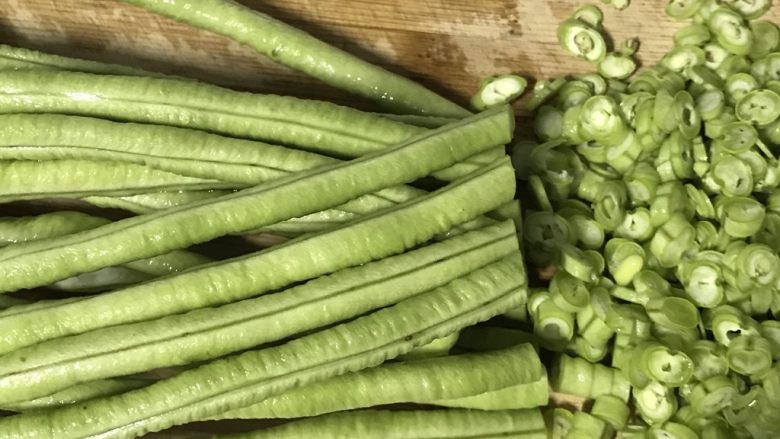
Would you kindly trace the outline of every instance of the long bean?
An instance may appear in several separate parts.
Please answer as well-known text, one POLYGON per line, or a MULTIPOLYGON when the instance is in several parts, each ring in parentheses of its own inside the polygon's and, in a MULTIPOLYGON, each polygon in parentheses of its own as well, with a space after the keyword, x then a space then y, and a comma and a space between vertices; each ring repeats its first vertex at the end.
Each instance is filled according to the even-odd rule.
POLYGON ((471 396, 449 399, 437 400, 432 402, 433 405, 455 408, 466 408, 484 410, 501 410, 524 409, 544 406, 549 403, 549 384, 545 376, 544 378, 528 383, 519 384, 508 387, 471 396))
POLYGON ((62 211, 29 217, 0 217, 0 246, 44 239, 65 235, 95 228, 110 223, 108 219, 74 211, 62 211))
POLYGON ((294 387, 333 376, 370 367, 467 326, 487 319, 519 305, 525 296, 525 280, 516 273, 523 263, 518 254, 430 292, 410 298, 397 304, 344 324, 296 339, 283 345, 233 356, 184 372, 141 389, 118 396, 98 399, 74 406, 57 409, 41 414, 18 415, 0 420, 0 434, 10 439, 29 437, 65 439, 89 436, 104 438, 134 436, 199 419, 207 418, 226 411, 250 405, 294 387))
MULTIPOLYGON (((61 339, 56 339, 12 352, 0 357, 0 405, 20 402, 57 392, 75 384, 211 359, 326 326, 387 306, 442 285, 519 250, 512 222, 507 220, 502 225, 455 237, 450 240, 352 269, 347 269, 284 291, 230 304, 128 325, 119 325, 61 339)), ((517 275, 524 279, 523 271, 517 275)))
POLYGON ((56 55, 14 46, 0 44, 0 70, 60 70, 109 75, 146 76, 164 77, 169 76, 163 74, 123 65, 105 63, 56 55))
POLYGON ((145 273, 122 266, 117 267, 108 267, 92 272, 80 274, 54 283, 46 286, 47 290, 76 293, 80 294, 89 293, 96 293, 108 291, 144 282, 156 277, 145 273))
MULTIPOLYGON (((292 390, 268 399, 254 405, 219 415, 216 419, 245 419, 290 418, 314 416, 326 413, 397 403, 434 404, 438 401, 472 396, 515 386, 543 381, 545 385, 542 404, 546 404, 546 372, 532 346, 527 344, 499 351, 462 355, 409 362, 391 363, 374 368, 343 375, 292 390), (356 389, 352 393, 344 389, 356 389)), ((537 395, 521 395, 535 401, 537 395)))
POLYGON ((147 193, 121 197, 92 196, 83 198, 84 201, 97 207, 123 209, 136 214, 144 214, 156 212, 208 199, 212 199, 232 193, 234 191, 224 190, 213 190, 209 191, 187 191, 167 192, 147 193))
MULTIPOLYGON (((177 174, 236 183, 236 186, 254 185, 302 171, 338 162, 338 160, 316 154, 245 140, 228 138, 194 130, 142 124, 117 123, 98 119, 63 115, 28 115, 0 115, 0 159, 23 159, 27 160, 74 159, 124 161, 148 166, 177 174)), ((334 218, 325 224, 350 218, 350 214, 365 214, 421 195, 426 192, 406 186, 397 186, 351 201, 338 210, 327 211, 313 220, 321 221, 334 218)), ((324 229, 323 225, 281 224, 276 228, 267 231, 294 235, 324 229)), ((456 171, 467 173, 476 169, 476 165, 468 169, 466 164, 459 164, 457 169, 451 169, 448 173, 456 171)), ((493 159, 498 159, 504 154, 502 150, 496 150, 493 159)))
POLYGON ((457 439, 510 437, 520 439, 544 439, 548 437, 544 420, 539 410, 482 411, 449 409, 445 410, 393 411, 379 411, 373 410, 339 413, 300 421, 259 431, 241 434, 217 436, 217 439, 280 439, 310 437, 329 439, 352 437, 359 437, 363 439, 415 439, 446 438, 457 439))
POLYGON ((235 137, 248 138, 304 148, 342 148, 342 155, 353 155, 387 147, 426 130, 393 121, 379 116, 324 102, 298 99, 284 96, 264 95, 233 91, 199 82, 160 78, 96 75, 74 72, 38 71, 0 72, 3 84, 0 88, 0 113, 54 113, 101 117, 114 120, 186 127, 235 137))
POLYGON ((0 313, 2 313, 5 309, 21 305, 27 304, 28 302, 22 299, 18 299, 13 297, 7 296, 0 296, 0 313))
POLYGON ((164 16, 223 35, 248 46, 278 62, 317 78, 328 84, 370 99, 396 113, 409 113, 448 117, 463 117, 469 115, 468 111, 426 89, 419 84, 364 61, 265 14, 248 8, 232 1, 218 0, 174 0, 163 2, 144 0, 122 0, 164 16))
POLYGON ((336 163, 336 159, 302 151, 249 140, 226 137, 195 130, 174 127, 132 123, 120 123, 96 118, 53 114, 9 114, 0 116, 0 159, 31 160, 74 159, 121 161, 145 165, 181 175, 254 185, 294 173, 336 163))
POLYGON ((427 175, 439 168, 448 166, 491 145, 509 142, 513 120, 507 107, 485 112, 463 121, 429 133, 392 148, 352 161, 301 173, 215 199, 198 202, 163 212, 123 220, 92 230, 57 239, 48 240, 39 246, 31 245, 22 254, 0 249, 0 269, 8 274, 0 287, 0 292, 43 285, 77 274, 157 255, 227 234, 255 229, 294 217, 320 211, 346 202, 358 196, 427 175), (103 252, 98 249, 114 249, 119 245, 119 251, 103 252), (41 270, 41 261, 46 261, 46 270, 41 270))
POLYGON ((75 198, 96 195, 112 196, 129 195, 166 189, 170 190, 238 188, 245 186, 213 180, 183 176, 140 165, 126 163, 83 160, 23 161, 1 160, 0 165, 0 202, 57 197, 75 198))
MULTIPOLYGON (((254 94, 234 91, 199 82, 165 78, 114 76, 61 71, 0 71, 0 113, 54 113, 98 117, 117 121, 147 123, 198 129, 213 133, 291 146, 340 158, 353 158, 386 148, 425 132, 425 129, 398 122, 373 114, 326 102, 300 99, 284 96, 254 94)), ((493 156, 488 154, 468 159, 475 164, 486 164, 493 156)), ((505 143, 495 143, 496 148, 505 143)))
MULTIPOLYGON (((112 223, 108 219, 74 211, 59 211, 35 216, 12 218, 8 217, 0 218, 0 242, 13 243, 12 251, 23 251, 31 242, 64 236, 83 231, 94 229, 112 223)), ((150 276, 161 276, 182 271, 195 266, 210 263, 211 259, 196 253, 180 250, 175 250, 166 254, 123 264, 128 273, 122 273, 120 268, 104 269, 94 273, 88 273, 54 284, 59 289, 78 290, 78 285, 85 283, 95 283, 90 289, 99 289, 102 282, 98 279, 108 278, 108 282, 115 282, 110 279, 116 276, 132 279, 146 279, 150 276)))
POLYGON ((79 301, 28 313, 0 318, 0 350, 4 353, 49 339, 119 324, 145 320, 208 306, 212 306, 259 295, 270 290, 398 253, 426 241, 458 224, 497 207, 514 196, 514 175, 508 158, 503 163, 484 170, 473 178, 447 187, 428 196, 403 204, 397 209, 366 217, 353 223, 321 234, 300 238, 255 254, 197 268, 178 275, 79 301), (496 188, 488 194, 484 191, 485 186, 496 188), (459 209, 451 209, 452 203, 458 203, 459 209))
POLYGON ((131 378, 114 379, 104 380, 73 386, 59 392, 39 398, 14 404, 2 406, 3 410, 22 413, 49 409, 79 403, 97 398, 115 395, 140 388, 153 382, 151 379, 131 378))

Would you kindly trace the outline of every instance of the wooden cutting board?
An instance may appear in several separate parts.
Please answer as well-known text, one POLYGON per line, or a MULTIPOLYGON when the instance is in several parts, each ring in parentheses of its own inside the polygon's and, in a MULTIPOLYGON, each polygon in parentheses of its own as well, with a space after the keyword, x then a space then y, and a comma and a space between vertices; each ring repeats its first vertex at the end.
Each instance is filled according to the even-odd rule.
MULTIPOLYGON (((557 25, 585 2, 577 0, 240 0, 245 4, 301 28, 326 41, 368 60, 416 80, 465 106, 482 78, 497 73, 515 73, 531 78, 548 78, 590 72, 594 66, 565 54, 558 44, 555 30, 557 25)), ((65 55, 124 64, 201 79, 237 89, 284 94, 328 100, 373 110, 371 105, 300 74, 274 64, 252 51, 217 35, 202 31, 150 14, 139 8, 112 0, 0 0, 0 42, 65 55)), ((633 0, 631 7, 621 12, 600 4, 605 13, 605 26, 615 43, 637 36, 641 41, 639 59, 645 65, 653 65, 672 47, 672 34, 683 25, 664 15, 665 0, 633 0)), ((179 431, 192 438, 195 430, 208 431, 243 429, 252 424, 223 423, 186 427, 179 431)), ((775 7, 767 18, 780 23, 780 8, 775 7)))
MULTIPOLYGON (((567 55, 559 46, 556 37, 555 26, 586 1, 574 0, 240 0, 247 6, 258 9, 308 31, 326 41, 396 72, 406 75, 465 105, 481 79, 491 74, 513 72, 533 78, 546 78, 592 71, 592 65, 567 55)), ((271 63, 252 51, 217 35, 194 29, 115 0, 0 0, 0 41, 61 54, 122 63, 207 80, 235 88, 327 99, 367 108, 371 106, 301 75, 271 63)), ((620 12, 599 2, 606 15, 605 26, 615 42, 639 36, 642 44, 640 59, 646 65, 653 65, 671 46, 673 33, 682 25, 664 15, 665 0, 634 0, 627 10, 620 12)), ((780 20, 780 8, 774 8, 772 19, 780 20)))

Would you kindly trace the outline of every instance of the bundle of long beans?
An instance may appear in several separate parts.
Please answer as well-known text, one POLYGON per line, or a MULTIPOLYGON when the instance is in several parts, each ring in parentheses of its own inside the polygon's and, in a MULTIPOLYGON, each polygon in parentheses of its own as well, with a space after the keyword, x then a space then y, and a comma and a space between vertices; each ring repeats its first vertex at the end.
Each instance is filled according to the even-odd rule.
MULTIPOLYGON (((195 421, 243 418, 300 418, 347 410, 351 424, 399 426, 398 435, 487 434, 546 435, 540 409, 548 400, 547 372, 530 343, 496 351, 447 356, 461 329, 525 305, 527 278, 518 240, 519 206, 515 200, 515 173, 504 148, 513 137, 514 113, 504 105, 474 115, 412 82, 368 64, 258 12, 224 1, 148 2, 139 5, 227 35, 293 67, 383 104, 391 114, 372 114, 325 102, 238 92, 191 80, 4 46, 0 50, 0 167, 0 203, 71 197, 93 208, 0 219, 0 289, 5 294, 0 320, 0 407, 15 414, 0 419, 0 436, 10 438, 134 437, 195 421), (283 236, 279 244, 226 259, 192 251, 192 247, 228 236, 257 233, 283 236), (447 407, 435 413, 351 411, 393 403, 447 407), (99 206, 125 209, 124 220, 105 219, 99 206), (433 190, 414 185, 426 176, 441 181, 433 190), (224 26, 232 20, 248 28, 224 26)), ((286 434, 298 438, 311 428, 339 436, 347 424, 325 417, 310 424, 291 424, 286 434)))
MULTIPOLYGON (((471 438, 475 437, 568 438, 645 437, 680 438, 777 437, 780 405, 780 268, 777 205, 780 99, 777 25, 757 19, 772 6, 770 0, 671 0, 666 9, 670 17, 695 21, 675 35, 675 47, 659 64, 635 74, 637 39, 609 47, 600 8, 586 4, 561 24, 556 33, 564 50, 593 63, 597 73, 537 82, 530 100, 535 138, 512 143, 514 114, 508 104, 523 94, 528 80, 509 74, 485 79, 470 103, 476 115, 406 79, 363 61, 268 16, 228 0, 124 0, 153 12, 226 36, 288 66, 377 103, 388 113, 369 113, 327 102, 239 92, 184 78, 2 46, 0 54, 0 203, 70 197, 86 210, 0 218, 0 354, 1 438, 126 438, 192 422, 237 419, 305 419, 235 437, 471 438), (206 252, 200 244, 259 233, 278 237, 273 244, 228 259, 206 252), (551 390, 587 402, 580 411, 550 406, 551 390), (521 222, 515 176, 528 185, 531 196, 521 222), (123 209, 123 220, 107 220, 104 208, 123 209)), ((621 10, 630 2, 611 0, 621 10)))

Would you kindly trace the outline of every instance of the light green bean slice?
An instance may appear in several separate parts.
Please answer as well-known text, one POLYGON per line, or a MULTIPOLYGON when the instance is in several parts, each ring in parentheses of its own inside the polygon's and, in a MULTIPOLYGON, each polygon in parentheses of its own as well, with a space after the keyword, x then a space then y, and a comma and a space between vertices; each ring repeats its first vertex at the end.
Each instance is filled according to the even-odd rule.
POLYGON ((710 69, 714 70, 718 69, 729 56, 729 52, 716 42, 712 42, 704 46, 703 48, 705 52, 705 66, 710 69))
POLYGON ((693 23, 680 29, 674 34, 674 38, 675 46, 702 46, 710 41, 711 35, 710 31, 705 25, 697 23, 693 23))
POLYGON ((704 50, 696 46, 678 46, 664 56, 662 63, 665 67, 673 71, 682 72, 694 66, 703 65, 705 61, 705 55, 704 50))
MULTIPOLYGON (((90 231, 50 240, 38 246, 29 246, 22 255, 0 248, 0 269, 9 273, 0 289, 7 291, 47 284, 73 275, 161 254, 227 234, 251 230, 291 218, 320 211, 332 207, 331 203, 341 204, 357 196, 418 178, 430 173, 442 164, 449 166, 460 157, 469 156, 489 142, 501 143, 508 142, 514 120, 507 107, 481 113, 460 123, 436 130, 387 150, 348 162, 300 173, 212 200, 206 200, 155 214, 126 219, 90 231), (91 249, 114 248, 118 242, 125 243, 118 251, 93 254, 91 249), (40 272, 40 260, 47 260, 47 270, 40 272), (73 261, 76 254, 91 256, 73 261), (166 223, 177 226, 165 228, 166 223)), ((514 183, 500 190, 513 190, 514 183)), ((495 163, 509 165, 506 159, 495 163)))
POLYGON ((469 115, 468 111, 410 80, 353 56, 342 50, 317 39, 262 12, 253 10, 232 1, 216 0, 175 0, 163 2, 148 0, 122 0, 142 7, 152 12, 207 30, 223 35, 237 42, 244 44, 282 64, 310 75, 328 84, 372 100, 395 113, 406 113, 450 117, 464 117, 469 115))
POLYGON ((370 216, 323 234, 308 236, 272 247, 262 252, 194 269, 178 275, 73 303, 0 319, 1 339, 0 351, 7 352, 49 339, 114 325, 150 319, 203 307, 227 303, 260 294, 286 285, 398 253, 448 230, 453 226, 493 209, 513 197, 514 172, 506 160, 502 165, 486 170, 478 176, 380 214, 370 216), (458 209, 446 208, 467 199, 472 201, 458 209), (494 187, 490 194, 484 193, 484 187, 494 187), (250 277, 244 276, 247 272, 256 274, 250 277), (47 321, 57 324, 40 324, 47 321))
POLYGON ((600 62, 598 68, 600 74, 606 78, 619 79, 625 79, 632 75, 637 68, 637 62, 629 55, 618 53, 608 53, 600 62))
POLYGON ((772 0, 726 0, 725 3, 738 12, 747 20, 752 20, 760 17, 770 9, 772 5, 772 0))
POLYGON ((714 89, 712 90, 706 90, 696 98, 696 109, 703 121, 709 121, 717 118, 723 111, 725 107, 725 94, 720 90, 714 89))
POLYGON ((0 405, 19 402, 59 391, 75 384, 211 359, 336 323, 395 303, 446 283, 517 251, 518 247, 512 222, 507 220, 501 226, 456 237, 451 240, 352 269, 345 270, 278 293, 225 305, 128 325, 120 325, 62 339, 57 339, 12 352, 0 359, 0 405), (243 334, 235 338, 230 334, 243 334))
POLYGON ((708 25, 715 35, 717 40, 720 45, 730 52, 736 55, 746 55, 750 53, 751 48, 753 41, 753 33, 739 14, 731 9, 726 7, 719 7, 712 13, 708 19, 708 25))
POLYGON ((693 17, 699 10, 703 0, 670 0, 665 9, 667 15, 676 19, 685 19, 693 17))
POLYGON ((753 123, 759 125, 767 125, 775 121, 780 115, 780 95, 770 90, 765 89, 761 90, 756 90, 746 94, 737 102, 736 109, 736 115, 740 120, 753 123))
POLYGON ((657 382, 651 382, 650 384, 641 389, 637 389, 633 394, 633 400, 642 419, 651 424, 663 423, 671 418, 677 410, 678 406, 677 398, 672 389, 665 386, 657 382))
POLYGON ((737 73, 728 77, 725 84, 725 91, 729 94, 730 102, 735 103, 742 99, 745 95, 759 87, 757 80, 751 75, 747 73, 737 73))
POLYGON ((299 421, 265 430, 236 435, 218 436, 213 439, 287 439, 309 437, 315 437, 324 439, 351 438, 372 439, 429 439, 440 438, 463 439, 482 438, 486 439, 506 437, 521 439, 548 439, 544 418, 539 410, 479 411, 460 409, 448 410, 392 411, 379 411, 371 410, 339 413, 299 421))
POLYGON ((604 18, 603 13, 597 6, 589 4, 580 7, 576 10, 572 16, 572 18, 579 20, 589 25, 594 28, 599 28, 602 23, 604 18))
POLYGON ((487 78, 481 82, 479 91, 471 100, 472 107, 478 111, 480 111, 500 105, 508 104, 512 103, 523 94, 528 84, 525 78, 515 75, 501 75, 487 78))
POLYGON ((559 42, 563 48, 573 55, 579 57, 583 58, 591 62, 598 63, 606 56, 606 44, 602 35, 595 29, 591 27, 585 22, 575 19, 570 19, 563 22, 559 25, 557 33, 559 42))
POLYGON ((244 419, 291 418, 315 416, 327 413, 397 403, 407 403, 430 404, 436 401, 468 397, 544 380, 545 388, 543 395, 546 404, 546 371, 530 343, 498 351, 461 355, 410 362, 391 363, 358 372, 343 375, 292 390, 268 399, 254 405, 218 415, 214 419, 244 419), (344 392, 345 389, 360 389, 354 392, 344 392))
POLYGON ((122 437, 130 437, 199 419, 207 418, 226 411, 250 405, 294 387, 333 376, 374 366, 442 336, 501 313, 522 303, 526 288, 516 274, 523 262, 517 257, 512 257, 431 292, 413 297, 393 306, 341 325, 299 338, 280 346, 249 352, 219 360, 117 397, 102 398, 74 406, 49 411, 44 415, 21 415, 0 420, 0 432, 7 437, 34 434, 41 438, 122 437), (204 386, 204 377, 223 377, 204 386), (139 405, 136 401, 147 401, 139 405))
POLYGON ((758 60, 768 55, 776 49, 780 43, 780 31, 777 26, 773 22, 765 20, 759 21, 751 21, 749 24, 754 36, 754 41, 751 49, 750 56, 753 60, 758 60))

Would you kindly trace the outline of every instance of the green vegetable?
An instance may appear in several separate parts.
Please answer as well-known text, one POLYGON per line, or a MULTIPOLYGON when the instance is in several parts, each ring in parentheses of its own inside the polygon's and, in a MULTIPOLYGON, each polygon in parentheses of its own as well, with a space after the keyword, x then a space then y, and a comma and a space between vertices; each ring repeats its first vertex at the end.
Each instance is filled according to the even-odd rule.
POLYGON ((694 370, 694 364, 690 357, 683 352, 675 351, 660 343, 652 341, 648 341, 639 344, 635 349, 632 360, 632 364, 644 375, 650 380, 658 382, 668 387, 679 387, 688 382, 692 377, 694 370))
POLYGON ((645 253, 641 246, 631 241, 620 238, 614 238, 607 242, 604 252, 607 263, 607 267, 610 273, 617 284, 622 286, 629 285, 637 274, 644 268, 645 253))
POLYGON ((536 82, 533 91, 533 95, 528 104, 528 109, 534 110, 549 100, 556 96, 559 91, 567 82, 564 78, 558 78, 551 82, 542 80, 536 82))
POLYGON ((527 409, 546 404, 547 400, 546 372, 536 353, 528 343, 504 350, 408 362, 390 363, 377 367, 335 377, 291 390, 253 405, 219 415, 218 419, 251 419, 307 417, 321 414, 395 403, 408 402, 439 405, 439 401, 444 401, 489 393, 506 388, 540 383, 545 386, 539 394, 514 394, 516 398, 524 398, 528 401, 527 409), (343 389, 363 389, 359 392, 344 392, 343 389))
POLYGON ((101 226, 111 222, 107 219, 74 211, 61 211, 28 217, 0 217, 0 246, 4 246, 71 234, 101 226))
POLYGON ((703 381, 713 376, 724 375, 728 373, 729 367, 726 358, 726 351, 724 347, 711 340, 697 340, 687 349, 688 353, 694 364, 694 368, 693 375, 696 380, 703 381))
POLYGON ((676 31, 673 37, 674 41, 676 47, 690 46, 694 47, 703 45, 710 41, 711 37, 711 34, 709 30, 705 25, 697 23, 692 23, 692 24, 685 26, 676 31))
POLYGON ((430 343, 414 349, 408 353, 398 357, 399 360, 404 361, 409 361, 447 356, 456 343, 460 335, 456 332, 435 340, 430 343))
POLYGON ((195 417, 206 418, 225 411, 249 405, 294 387, 342 373, 370 367, 467 326, 489 318, 519 305, 525 296, 524 279, 516 273, 522 266, 521 259, 515 257, 442 287, 341 325, 299 338, 282 345, 245 353, 213 362, 117 397, 102 398, 74 406, 57 409, 41 415, 21 415, 0 420, 0 432, 5 435, 21 431, 43 438, 48 437, 62 439, 101 434, 130 436, 158 430, 190 421, 195 417), (209 386, 202 386, 204 377, 222 377, 209 386), (141 406, 134 403, 140 400, 146 401, 141 406), (176 395, 175 401, 171 401, 168 395, 176 395))
POLYGON ((359 195, 427 175, 441 165, 447 166, 475 152, 481 145, 507 142, 511 136, 512 119, 507 107, 483 113, 465 121, 437 130, 391 149, 358 160, 296 174, 288 178, 214 199, 190 204, 153 215, 131 218, 69 237, 47 240, 39 246, 29 246, 24 253, 13 253, 6 249, 0 250, 0 267, 9 273, 2 286, 3 292, 50 283, 76 274, 159 254, 226 234, 250 230, 303 214, 316 212, 350 200, 359 195), (121 252, 106 253, 94 258, 82 258, 74 264, 73 255, 95 253, 95 249, 115 247, 118 242, 125 243, 121 252), (40 270, 40 260, 48 261, 46 270, 31 275, 25 266, 32 264, 40 270), (339 191, 317 190, 318 184, 341 187, 339 191), (166 228, 163 224, 176 224, 176 228, 166 228), (258 204, 275 207, 258 209, 258 204), (283 201, 295 198, 296 204, 283 201), (420 160, 420 153, 424 153, 425 160, 420 160), (62 259, 64 252, 68 254, 67 260, 62 259))
POLYGON ((598 69, 600 74, 606 78, 619 79, 625 79, 632 75, 637 68, 637 63, 628 55, 620 53, 607 53, 599 63, 598 69))
POLYGON ((559 25, 557 33, 559 42, 563 48, 574 56, 581 57, 591 62, 598 63, 606 56, 606 44, 603 37, 600 33, 585 22, 575 19, 570 19, 563 22, 559 25))
POLYGON ((98 117, 127 122, 149 123, 198 129, 227 136, 253 139, 323 151, 335 148, 341 151, 340 156, 363 154, 390 146, 426 130, 321 101, 309 101, 288 97, 237 92, 197 82, 162 78, 106 76, 72 72, 32 71, 0 72, 3 84, 0 88, 0 113, 54 113, 98 117))
POLYGON ((559 307, 555 301, 548 297, 537 304, 533 313, 534 333, 545 346, 552 350, 560 350, 574 337, 575 331, 575 319, 574 314, 559 307))
POLYGON ((539 410, 483 411, 449 409, 451 410, 388 411, 371 410, 340 413, 298 421, 271 428, 250 433, 217 437, 217 439, 259 439, 270 438, 279 439, 309 437, 331 438, 358 437, 366 439, 424 439, 437 437, 460 438, 464 439, 476 437, 514 437, 520 439, 546 439, 547 435, 544 420, 539 410))
POLYGON ((702 4, 702 0, 670 0, 665 10, 670 17, 677 19, 681 19, 692 18, 698 11, 702 4))
POLYGON ((668 421, 661 425, 655 425, 650 428, 650 434, 655 435, 655 437, 660 437, 674 439, 696 439, 700 437, 694 430, 684 424, 668 421))
MULTIPOLYGON (((674 213, 669 220, 658 228, 649 244, 650 252, 657 258, 660 266, 669 268, 678 265, 682 260, 685 253, 690 250, 695 239, 696 235, 696 230, 681 213, 674 213)), ((651 209, 651 219, 653 218, 651 209)))
POLYGON ((245 44, 275 61, 319 79, 328 84, 372 100, 396 113, 411 113, 449 117, 463 117, 468 115, 467 111, 413 82, 353 56, 310 35, 258 11, 251 10, 237 3, 221 0, 179 0, 163 3, 147 0, 122 0, 164 16, 223 35, 237 42, 245 44))
POLYGON ((605 421, 613 428, 617 431, 623 430, 627 423, 630 414, 630 410, 625 401, 613 395, 601 395, 595 399, 591 412, 592 415, 605 421))
POLYGON ((108 75, 143 76, 164 77, 169 76, 163 74, 117 64, 110 64, 75 58, 60 56, 24 48, 1 44, 0 49, 0 70, 60 70, 89 73, 108 75))
POLYGON ((133 213, 140 214, 151 213, 207 199, 211 199, 232 193, 234 191, 224 190, 214 190, 210 191, 190 191, 168 192, 147 193, 130 196, 120 197, 103 197, 97 196, 85 197, 83 200, 97 207, 123 209, 133 213))
POLYGON ((767 125, 775 121, 780 115, 780 97, 776 92, 766 89, 761 90, 755 90, 750 92, 745 95, 737 102, 736 109, 736 115, 740 120, 758 125, 767 125))
POLYGON ((772 355, 770 343, 762 337, 756 336, 742 335, 733 339, 729 345, 726 357, 728 361, 730 368, 736 372, 745 375, 760 375, 770 370, 772 365, 772 355))
POLYGON ((507 160, 482 171, 479 176, 448 187, 395 209, 378 214, 321 234, 304 237, 259 253, 233 259, 126 289, 68 304, 0 320, 3 335, 1 351, 6 352, 59 336, 79 333, 107 326, 150 319, 206 306, 213 306, 257 295, 276 288, 397 253, 449 230, 453 226, 494 208, 512 198, 514 176, 507 160), (450 203, 473 198, 473 202, 459 209, 447 209, 450 203), (497 187, 489 196, 478 196, 486 185, 497 187), (246 272, 262 273, 262 277, 248 278, 241 274, 246 272), (347 247, 340 244, 346 241, 356 243, 347 247), (214 282, 214 276, 218 276, 224 282, 214 282), (209 285, 204 289, 192 286, 209 285), (299 262, 290 264, 291 259, 299 262))
POLYGON ((573 439, 580 438, 597 438, 609 436, 608 424, 603 420, 588 413, 583 411, 578 411, 573 414, 571 428, 564 437, 573 439))
POLYGON ((750 53, 750 49, 753 41, 753 34, 749 27, 745 24, 743 17, 733 10, 727 7, 719 7, 711 13, 708 19, 708 25, 710 29, 715 35, 718 42, 723 48, 736 55, 746 55, 750 53))
POLYGON ((678 407, 678 403, 673 391, 673 389, 666 387, 662 384, 657 382, 652 382, 640 389, 634 389, 633 396, 633 400, 637 410, 644 421, 651 425, 662 424, 672 418, 678 407))
POLYGON ((697 308, 689 300, 679 297, 663 297, 659 298, 652 298, 646 303, 645 307, 649 316, 654 322, 672 329, 682 330, 695 327, 699 322, 699 314, 697 308))
POLYGON ((699 414, 703 416, 712 416, 732 404, 733 400, 737 394, 737 390, 732 380, 722 375, 717 375, 706 379, 694 386, 690 395, 688 398, 694 410, 699 414))
POLYGON ((65 406, 82 402, 97 398, 116 395, 137 389, 147 385, 151 384, 154 380, 137 378, 119 378, 117 379, 102 380, 73 386, 59 392, 39 398, 15 404, 2 406, 4 410, 23 413, 48 409, 65 406))
POLYGON ((587 4, 580 7, 572 14, 572 18, 579 20, 589 25, 594 28, 599 28, 602 23, 604 18, 603 13, 597 6, 591 4, 587 4))
POLYGON ((474 96, 471 101, 471 105, 476 111, 481 111, 495 106, 509 104, 513 102, 522 95, 527 86, 527 80, 522 77, 514 75, 503 75, 486 78, 480 85, 480 89, 474 96))
POLYGON ((110 327, 63 339, 56 339, 11 352, 0 359, 0 404, 15 403, 56 392, 74 384, 206 360, 257 346, 358 316, 379 308, 388 306, 454 280, 518 250, 512 222, 507 220, 502 225, 458 236, 446 241, 356 268, 344 270, 281 292, 233 303, 217 308, 207 308, 154 320, 110 327), (243 334, 235 338, 230 334, 243 334))
POLYGON ((208 179, 192 178, 133 164, 87 160, 19 161, 1 160, 0 165, 0 202, 5 202, 46 198, 70 198, 97 195, 126 195, 166 189, 173 190, 191 190, 235 188, 244 186, 208 179))
POLYGON ((551 300, 559 307, 566 312, 576 312, 582 309, 588 304, 589 298, 588 290, 583 282, 565 271, 558 271, 550 282, 549 288, 551 300))
POLYGON ((557 392, 579 396, 586 398, 597 398, 602 395, 613 395, 624 401, 628 401, 631 386, 620 371, 600 364, 592 364, 581 358, 576 358, 565 355, 561 355, 556 358, 550 373, 551 386, 557 392))

